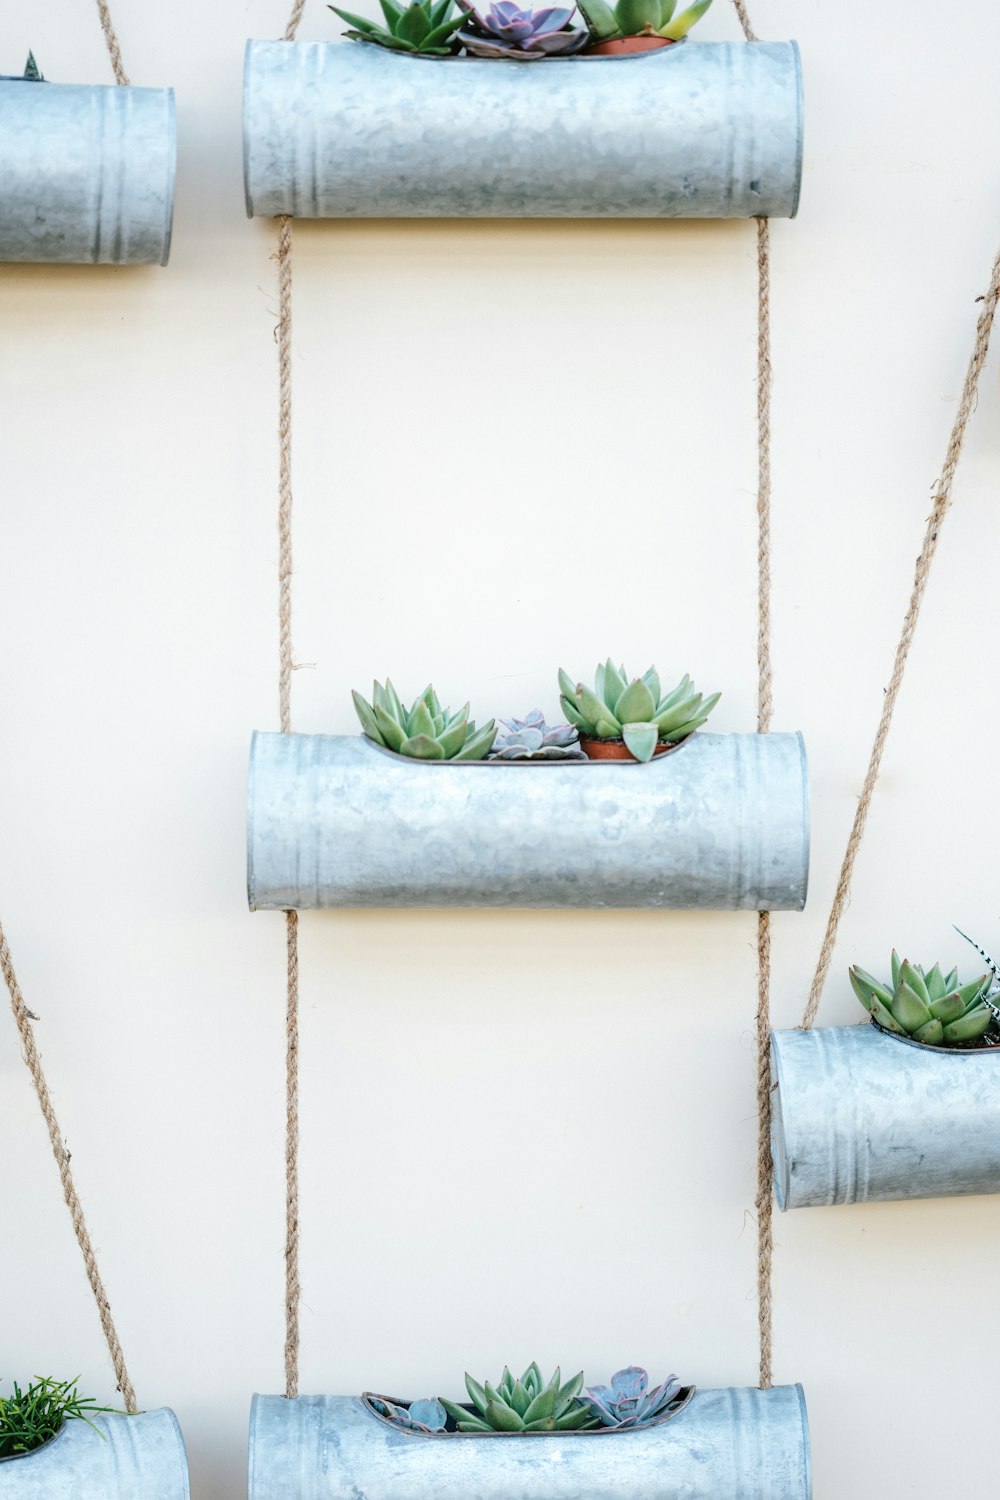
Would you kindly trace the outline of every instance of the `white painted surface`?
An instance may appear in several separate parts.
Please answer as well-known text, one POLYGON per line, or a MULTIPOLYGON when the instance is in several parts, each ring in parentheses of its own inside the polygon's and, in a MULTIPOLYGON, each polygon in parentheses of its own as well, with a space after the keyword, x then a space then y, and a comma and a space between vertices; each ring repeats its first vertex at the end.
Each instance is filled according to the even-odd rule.
MULTIPOLYGON (((250 1391, 281 1387, 283 921, 244 908, 244 779, 250 729, 276 727, 274 229, 242 216, 239 95, 244 35, 280 32, 284 5, 115 2, 122 43, 135 82, 177 87, 180 154, 175 245, 167 271, 0 267, 0 394, 5 428, 0 626, 0 900, 141 1401, 175 1406, 190 1446, 196 1500, 241 1496, 250 1391)), ((754 688, 754 232, 748 224, 370 224, 300 226, 296 232, 296 649, 295 720, 302 730, 352 730, 349 690, 387 672, 411 695, 427 681, 477 712, 555 707, 555 667, 584 672, 606 652, 725 689, 713 727, 752 728, 754 688)), ((458 1393, 461 1373, 536 1358, 602 1375, 632 1359, 714 1386, 754 1380, 753 915, 337 912, 303 916, 303 1390, 458 1393)), ((856 15, 808 0, 756 0, 761 34, 800 40, 807 86, 806 174, 799 220, 774 225, 776 728, 805 731, 813 776, 813 868, 808 911, 774 918, 777 1024, 795 1024, 814 962, 1000 226, 998 13, 975 0, 956 18, 894 0, 856 15)), ((1000 1232, 1000 1197, 821 1209, 776 1223, 776 1379, 806 1384, 818 1500, 993 1495, 991 1423, 912 1427, 913 1400, 947 1379, 949 1408, 986 1415, 1000 1399, 989 1277, 1000 1232)), ((847 962, 883 968, 893 941, 917 958, 966 961, 950 920, 996 943, 996 710, 997 354, 987 369, 821 1019, 855 1020, 847 962)), ((96 1395, 112 1395, 98 1327, 12 1027, 0 1027, 2 1373, 78 1373, 96 1395)), ((0 0, 3 71, 19 69, 29 43, 52 78, 108 78, 93 14, 0 0)), ((337 25, 317 2, 301 35, 326 38, 337 25)), ((702 34, 736 34, 720 0, 702 34)))

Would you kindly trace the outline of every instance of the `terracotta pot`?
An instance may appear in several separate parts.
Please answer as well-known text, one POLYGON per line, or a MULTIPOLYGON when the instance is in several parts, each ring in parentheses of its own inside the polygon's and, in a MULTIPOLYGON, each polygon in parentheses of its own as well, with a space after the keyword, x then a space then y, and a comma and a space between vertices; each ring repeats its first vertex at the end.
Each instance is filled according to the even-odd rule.
MULTIPOLYGON (((630 751, 623 740, 613 740, 588 737, 581 734, 579 744, 589 758, 595 760, 636 761, 636 757, 630 751)), ((659 742, 654 752, 654 758, 664 754, 676 747, 670 742, 659 742)))
POLYGON ((609 55, 618 56, 638 53, 674 45, 673 40, 655 35, 641 34, 627 37, 608 40, 593 44, 585 49, 587 55, 609 55))

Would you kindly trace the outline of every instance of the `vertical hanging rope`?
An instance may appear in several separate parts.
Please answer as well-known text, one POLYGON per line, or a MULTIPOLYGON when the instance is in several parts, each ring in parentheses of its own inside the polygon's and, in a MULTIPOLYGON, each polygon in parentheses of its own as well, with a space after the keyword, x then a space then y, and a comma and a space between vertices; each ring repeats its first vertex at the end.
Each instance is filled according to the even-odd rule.
POLYGON ((975 340, 930 517, 927 522, 922 546, 916 561, 913 585, 863 786, 836 887, 832 906, 801 1026, 809 1030, 814 1023, 845 906, 849 898, 855 861, 864 835, 885 746, 945 515, 950 505, 953 482, 975 400, 978 383, 987 354, 1000 290, 1000 257, 998 253, 977 325, 975 340))
POLYGON ((129 79, 124 68, 119 44, 110 13, 109 7, 105 0, 97 0, 97 7, 104 36, 116 81, 119 86, 129 86, 129 79))
MULTIPOLYGON (((292 426, 292 377, 291 362, 293 229, 291 216, 279 217, 278 263, 279 283, 279 319, 277 337, 279 360, 279 685, 279 713, 281 733, 291 733, 291 683, 294 666, 292 643, 292 516, 293 502, 291 456, 292 426)), ((286 1196, 285 1283, 285 1397, 291 1400, 298 1396, 299 1370, 299 1309, 301 1290, 299 1263, 299 1044, 298 913, 291 910, 285 912, 287 971, 286 1010, 286 1141, 285 1164, 286 1196)), ((282 39, 293 42, 304 10, 305 0, 296 0, 282 39)))
POLYGON ((21 1041, 23 1057, 29 1070, 47 1128, 52 1149, 59 1171, 65 1201, 70 1213, 74 1230, 84 1261, 87 1275, 97 1306, 102 1328, 114 1368, 117 1387, 122 1394, 128 1413, 134 1413, 138 1410, 134 1388, 131 1382, 96 1259, 89 1231, 70 1167, 70 1157, 55 1114, 34 1036, 31 1017, 17 979, 5 933, 0 925, 0 966, 10 997, 13 1015, 21 1041))
MULTIPOLYGON (((769 912, 759 912, 757 923, 758 996, 755 1029, 757 1072, 757 1176, 759 1383, 761 1389, 769 1389, 772 1383, 773 1269, 773 1166, 771 1154, 770 1016, 771 936, 769 912)), ((769 732, 773 710, 770 609, 771 576, 770 567, 771 476, 770 457, 772 368, 770 338, 770 240, 768 219, 757 218, 758 281, 758 380, 757 403, 758 431, 758 634, 757 641, 758 685, 757 732, 769 732)), ((747 43, 759 40, 752 26, 744 0, 732 0, 747 43)))

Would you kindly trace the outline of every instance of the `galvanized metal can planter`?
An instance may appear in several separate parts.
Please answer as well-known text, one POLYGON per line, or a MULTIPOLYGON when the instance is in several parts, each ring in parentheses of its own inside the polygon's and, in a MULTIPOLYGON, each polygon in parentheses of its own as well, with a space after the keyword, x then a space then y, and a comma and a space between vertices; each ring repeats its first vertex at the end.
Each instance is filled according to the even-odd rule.
POLYGON ((805 903, 809 852, 808 787, 804 744, 799 734, 698 734, 669 756, 649 762, 425 763, 389 754, 361 736, 255 734, 252 742, 248 802, 248 895, 251 909, 308 909, 344 906, 429 907, 623 907, 800 910, 805 903))
POLYGON ((967 1051, 914 1045, 863 1022, 855 1026, 772 1032, 772 1146, 776 1199, 781 1209, 862 1202, 1000 1193, 1000 1048, 967 1051))
POLYGON ((248 1500, 491 1500, 720 1500, 810 1500, 812 1489, 807 1417, 802 1389, 797 1385, 761 1390, 735 1388, 697 1392, 687 1409, 665 1425, 608 1434, 604 1440, 587 1441, 588 1434, 486 1437, 449 1441, 407 1433, 378 1418, 360 1398, 255 1396, 251 1412, 248 1500))
POLYGON ((293 215, 308 218, 496 216, 522 217, 675 218, 793 217, 797 210, 802 166, 803 113, 800 59, 796 43, 686 43, 630 58, 570 56, 527 66, 474 58, 419 58, 360 43, 249 42, 244 83, 245 186, 249 215, 293 215))
POLYGON ((170 249, 176 153, 173 90, 110 86, 84 86, 13 80, 0 82, 0 261, 99 264, 166 264, 170 249))
POLYGON ((0 1500, 190 1500, 187 1459, 183 1439, 174 1413, 166 1408, 126 1417, 99 1415, 92 1418, 102 1437, 80 1419, 69 1420, 52 1440, 33 1452, 0 1465, 0 1500))

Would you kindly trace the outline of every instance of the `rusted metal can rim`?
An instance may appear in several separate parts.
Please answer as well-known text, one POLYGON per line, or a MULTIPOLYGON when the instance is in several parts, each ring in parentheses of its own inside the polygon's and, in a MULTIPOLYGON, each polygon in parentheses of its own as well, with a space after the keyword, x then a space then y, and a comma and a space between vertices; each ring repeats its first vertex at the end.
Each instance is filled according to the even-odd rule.
POLYGON ((991 1042, 979 1041, 975 1043, 962 1045, 928 1044, 909 1037, 905 1037, 890 1031, 879 1023, 874 1017, 870 1017, 870 1023, 879 1033, 893 1041, 941 1056, 957 1057, 990 1053, 1000 1056, 1000 1038, 991 1042))
MULTIPOLYGON (((407 1408, 411 1403, 404 1399, 384 1396, 371 1392, 362 1392, 362 1400, 366 1409, 376 1420, 402 1436, 422 1440, 429 1439, 548 1438, 557 1437, 561 1439, 620 1436, 643 1432, 661 1426, 679 1414, 688 1406, 697 1388, 692 1385, 682 1387, 676 1400, 666 1412, 652 1421, 628 1428, 614 1428, 602 1427, 585 1431, 555 1432, 476 1432, 442 1431, 420 1432, 403 1427, 380 1412, 374 1403, 379 1401, 407 1408)), ((458 1403, 473 1416, 478 1415, 474 1407, 467 1403, 458 1403)))

